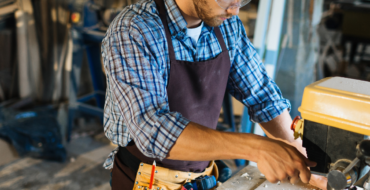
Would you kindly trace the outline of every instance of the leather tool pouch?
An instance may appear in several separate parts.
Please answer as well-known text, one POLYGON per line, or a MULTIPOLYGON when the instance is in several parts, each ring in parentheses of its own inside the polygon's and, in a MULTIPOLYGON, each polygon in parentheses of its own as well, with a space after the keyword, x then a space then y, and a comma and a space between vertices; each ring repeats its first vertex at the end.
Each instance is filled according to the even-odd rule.
MULTIPOLYGON (((204 172, 200 173, 185 172, 173 170, 157 166, 156 168, 156 172, 154 176, 153 189, 156 190, 159 188, 161 190, 180 190, 183 184, 190 181, 195 179, 200 176, 205 175, 214 175, 217 180, 219 175, 217 166, 215 162, 211 160, 209 167, 206 168, 204 172)), ((118 152, 116 156, 117 156, 120 161, 127 166, 133 171, 136 172, 136 177, 134 183, 134 190, 142 190, 149 189, 149 183, 152 169, 152 165, 147 164, 140 162, 140 160, 133 155, 124 147, 120 147, 118 152)))
MULTIPOLYGON (((204 175, 214 175, 218 179, 218 171, 217 166, 213 160, 209 166, 205 170, 205 171, 201 173, 183 172, 160 167, 156 166, 156 172, 154 176, 153 188, 151 189, 158 190, 156 189, 165 190, 181 190, 182 185, 193 180, 198 177, 204 175)), ((149 189, 149 184, 151 173, 152 165, 146 164, 141 162, 136 176, 133 190, 142 190, 149 189)))

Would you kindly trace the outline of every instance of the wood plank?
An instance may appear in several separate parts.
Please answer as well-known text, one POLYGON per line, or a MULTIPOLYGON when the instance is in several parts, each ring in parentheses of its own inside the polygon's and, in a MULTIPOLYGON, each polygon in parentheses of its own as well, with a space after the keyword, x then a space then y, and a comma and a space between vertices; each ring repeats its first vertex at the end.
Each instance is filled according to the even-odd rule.
POLYGON ((5 96, 4 91, 1 86, 1 83, 0 85, 0 102, 4 101, 5 100, 5 96))
POLYGON ((19 158, 19 156, 18 154, 12 145, 5 141, 1 139, 0 140, 0 149, 1 153, 0 160, 0 166, 7 164, 19 158))
POLYGON ((66 100, 67 99, 69 99, 70 91, 70 79, 72 67, 73 57, 73 42, 71 34, 69 30, 68 31, 69 35, 68 42, 68 49, 66 57, 66 61, 64 71, 64 81, 65 81, 64 85, 64 89, 62 98, 66 100))
POLYGON ((31 88, 31 84, 29 79, 30 77, 28 72, 29 70, 29 65, 28 63, 29 59, 29 55, 27 41, 27 30, 26 23, 27 21, 24 10, 17 10, 15 13, 16 22, 17 30, 16 28, 17 38, 18 60, 18 74, 19 80, 18 78, 19 86, 19 92, 20 98, 25 98, 31 96, 32 96, 33 93, 31 88))
POLYGON ((17 26, 18 52, 19 62, 19 73, 20 81, 19 79, 20 95, 22 99, 29 96, 40 99, 42 94, 42 81, 40 59, 40 52, 36 34, 35 21, 33 15, 33 8, 32 4, 30 0, 18 0, 19 8, 16 12, 17 26))
POLYGON ((62 51, 59 58, 59 64, 56 72, 53 97, 53 102, 57 103, 61 98, 62 94, 63 82, 63 72, 65 65, 65 60, 67 52, 69 38, 68 40, 68 33, 65 33, 65 38, 62 47, 62 51))
POLYGON ((13 13, 14 12, 18 9, 18 5, 16 3, 3 7, 0 8, 0 16, 13 13))
POLYGON ((297 182, 299 183, 293 185, 289 183, 277 183, 273 184, 267 181, 264 175, 259 171, 257 167, 251 166, 247 166, 241 170, 234 175, 228 180, 216 189, 219 190, 226 190, 230 189, 237 190, 266 190, 287 189, 293 190, 308 189, 317 190, 319 189, 315 187, 308 184, 305 184, 301 182, 297 182))
POLYGON ((30 73, 32 84, 32 86, 34 90, 34 94, 35 98, 41 100, 42 94, 42 81, 41 66, 40 51, 38 39, 36 34, 36 30, 35 21, 33 14, 33 7, 31 1, 32 0, 22 0, 23 2, 23 9, 28 13, 27 16, 28 23, 27 27, 29 58, 29 63, 30 73))

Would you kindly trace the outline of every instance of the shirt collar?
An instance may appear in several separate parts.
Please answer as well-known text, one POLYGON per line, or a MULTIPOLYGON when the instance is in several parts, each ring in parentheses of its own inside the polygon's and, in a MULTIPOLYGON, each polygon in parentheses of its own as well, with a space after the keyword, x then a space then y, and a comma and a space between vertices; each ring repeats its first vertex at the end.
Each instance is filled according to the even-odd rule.
MULTIPOLYGON (((175 36, 180 39, 184 38, 186 34, 187 27, 187 23, 183 16, 182 16, 181 12, 176 3, 175 0, 164 0, 165 2, 165 6, 166 6, 169 17, 169 19, 167 19, 169 28, 171 35, 171 36, 175 36)), ((204 27, 202 29, 202 33, 205 32, 211 32, 213 31, 213 27, 211 27, 204 23, 204 27)))
POLYGON ((172 36, 183 35, 187 34, 186 33, 187 27, 187 23, 185 19, 183 17, 180 10, 177 5, 175 1, 176 0, 164 0, 165 2, 165 6, 166 6, 169 18, 170 19, 167 19, 170 32, 172 36))

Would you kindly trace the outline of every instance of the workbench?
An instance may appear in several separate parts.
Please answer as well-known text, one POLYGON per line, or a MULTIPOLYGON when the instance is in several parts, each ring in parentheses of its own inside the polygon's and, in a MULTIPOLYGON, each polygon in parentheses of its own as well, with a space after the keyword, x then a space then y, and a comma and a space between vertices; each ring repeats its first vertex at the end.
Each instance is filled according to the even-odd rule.
POLYGON ((247 166, 238 172, 232 177, 216 189, 219 190, 273 190, 309 190, 319 190, 319 188, 317 188, 308 184, 305 184, 301 182, 297 184, 293 185, 289 183, 281 183, 273 184, 267 181, 264 175, 259 171, 257 167, 251 166, 247 166))

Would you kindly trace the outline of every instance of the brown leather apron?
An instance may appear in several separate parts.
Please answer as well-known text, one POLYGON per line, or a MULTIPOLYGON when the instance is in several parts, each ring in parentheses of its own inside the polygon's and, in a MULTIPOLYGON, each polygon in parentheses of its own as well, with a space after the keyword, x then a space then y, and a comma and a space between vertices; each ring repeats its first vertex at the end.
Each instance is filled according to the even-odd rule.
MULTIPOLYGON (((217 124, 225 92, 231 65, 228 51, 219 28, 215 26, 214 32, 223 51, 216 58, 202 62, 196 62, 180 61, 176 60, 175 54, 169 29, 167 21, 167 11, 163 0, 155 0, 165 30, 170 60, 170 74, 167 89, 170 112, 178 112, 191 121, 212 129, 216 129, 217 124)), ((165 159, 161 161, 157 159, 150 158, 143 155, 137 148, 134 143, 130 143, 126 148, 132 154, 143 162, 151 164, 156 160, 158 166, 164 167, 169 169, 190 172, 201 172, 209 165, 209 161, 182 161, 165 159)), ((112 190, 125 189, 132 189, 135 178, 135 173, 119 161, 116 156, 113 169, 112 182, 112 190)))

